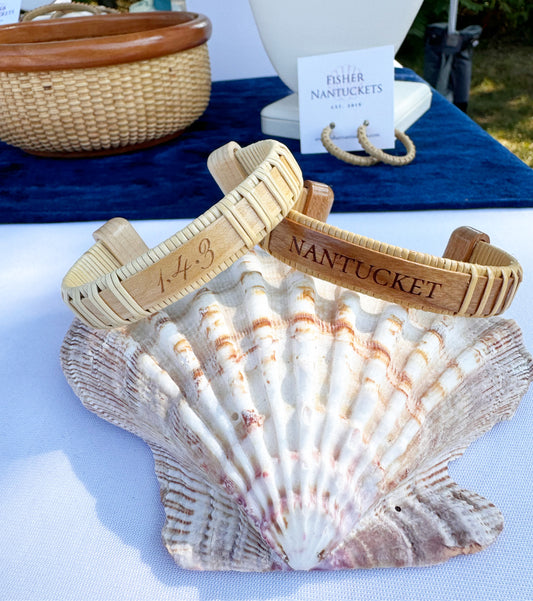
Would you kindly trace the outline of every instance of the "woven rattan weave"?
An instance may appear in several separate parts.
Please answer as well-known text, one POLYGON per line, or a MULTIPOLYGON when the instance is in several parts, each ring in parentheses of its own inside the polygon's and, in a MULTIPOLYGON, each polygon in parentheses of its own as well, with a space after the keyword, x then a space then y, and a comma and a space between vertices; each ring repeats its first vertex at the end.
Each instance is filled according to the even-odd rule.
POLYGON ((0 29, 0 139, 31 153, 52 156, 70 156, 113 153, 153 144, 177 135, 202 115, 209 103, 211 80, 208 52, 206 42, 210 29, 208 20, 189 13, 179 13, 181 21, 177 21, 171 12, 165 21, 159 14, 150 28, 150 18, 137 15, 113 15, 65 19, 20 24, 0 29), (205 31, 191 41, 192 47, 182 48, 180 26, 186 25, 183 14, 205 31), (64 24, 53 41, 38 41, 53 36, 44 26, 64 24), (73 25, 83 29, 74 29, 80 40, 63 39, 73 25), (161 38, 168 38, 168 43, 154 53, 154 48, 161 43, 161 38), (18 43, 17 38, 37 40, 33 43, 18 43), (116 35, 106 35, 106 28, 111 31, 120 30, 116 35), (89 35, 93 30, 95 36, 93 42, 89 35), (63 60, 66 68, 60 68, 63 60))

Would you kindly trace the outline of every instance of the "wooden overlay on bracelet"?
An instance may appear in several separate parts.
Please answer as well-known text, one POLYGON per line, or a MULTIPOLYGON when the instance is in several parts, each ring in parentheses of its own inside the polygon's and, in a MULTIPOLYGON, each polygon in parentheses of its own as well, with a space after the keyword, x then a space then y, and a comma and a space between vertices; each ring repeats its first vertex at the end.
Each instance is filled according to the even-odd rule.
MULTIPOLYGON (((222 218, 208 226, 198 235, 183 244, 168 255, 144 270, 124 280, 123 285, 130 295, 146 310, 150 310, 159 303, 178 294, 203 278, 211 279, 216 273, 220 266, 242 248, 242 241, 235 231, 227 227, 226 220, 222 218)), ((103 291, 101 296, 107 302, 115 298, 110 291, 103 291)), ((259 222, 255 225, 259 230, 264 225, 259 222)))
MULTIPOLYGON (((471 281, 471 274, 453 271, 418 263, 367 248, 313 229, 290 218, 297 214, 293 211, 270 234, 268 251, 280 259, 303 271, 339 285, 407 306, 451 314, 459 313, 471 281)), ((474 314, 484 292, 487 277, 480 276, 465 315, 474 314)), ((503 282, 499 277, 494 282, 484 313, 489 314, 498 298, 503 282)), ((502 306, 508 305, 506 299, 502 306)))

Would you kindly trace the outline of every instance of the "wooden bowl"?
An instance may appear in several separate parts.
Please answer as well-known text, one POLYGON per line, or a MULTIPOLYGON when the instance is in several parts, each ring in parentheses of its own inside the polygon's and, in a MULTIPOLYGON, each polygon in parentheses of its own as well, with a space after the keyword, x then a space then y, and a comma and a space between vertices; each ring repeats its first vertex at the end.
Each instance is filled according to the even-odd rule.
POLYGON ((211 32, 211 24, 206 16, 185 12, 154 12, 54 19, 0 26, 0 139, 31 153, 49 156, 83 156, 121 152, 155 144, 176 136, 203 114, 209 101, 211 81, 207 42, 211 32))

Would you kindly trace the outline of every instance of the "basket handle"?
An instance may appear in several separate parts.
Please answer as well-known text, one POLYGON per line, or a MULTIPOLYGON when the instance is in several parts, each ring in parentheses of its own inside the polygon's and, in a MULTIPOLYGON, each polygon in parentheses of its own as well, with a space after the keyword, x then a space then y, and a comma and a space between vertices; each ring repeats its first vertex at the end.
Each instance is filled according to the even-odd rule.
POLYGON ((22 16, 21 21, 25 22, 30 21, 37 17, 50 14, 50 18, 58 18, 70 12, 89 12, 95 15, 117 13, 121 12, 119 11, 105 6, 88 4, 77 2, 64 2, 60 3, 54 3, 35 8, 35 9, 28 11, 22 16))

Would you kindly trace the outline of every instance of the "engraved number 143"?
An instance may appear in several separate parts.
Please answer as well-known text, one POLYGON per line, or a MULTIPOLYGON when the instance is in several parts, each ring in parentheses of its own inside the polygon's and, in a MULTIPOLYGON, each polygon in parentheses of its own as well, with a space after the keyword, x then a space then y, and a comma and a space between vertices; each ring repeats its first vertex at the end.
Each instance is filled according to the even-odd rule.
MULTIPOLYGON (((163 275, 162 269, 160 269, 158 283, 163 294, 165 291, 165 284, 170 283, 181 274, 183 277, 183 281, 187 281, 187 272, 192 266, 187 257, 180 254, 177 259, 177 266, 174 272, 167 277, 163 275)), ((199 265, 200 269, 204 270, 210 268, 214 261, 215 256, 208 238, 203 238, 198 245, 198 251, 201 257, 201 258, 195 260, 195 264, 199 265)))

